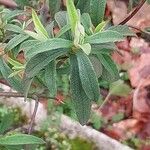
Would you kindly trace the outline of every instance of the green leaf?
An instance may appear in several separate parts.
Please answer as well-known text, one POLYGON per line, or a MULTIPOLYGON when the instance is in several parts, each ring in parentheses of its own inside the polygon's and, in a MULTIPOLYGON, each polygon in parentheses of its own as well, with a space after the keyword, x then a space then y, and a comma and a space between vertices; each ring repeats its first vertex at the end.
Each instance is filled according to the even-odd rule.
POLYGON ((85 29, 85 32, 89 35, 91 35, 93 31, 92 32, 93 25, 91 21, 91 19, 88 13, 83 13, 81 16, 81 22, 85 29))
POLYGON ((21 50, 25 51, 23 52, 28 51, 37 44, 42 42, 35 40, 27 40, 23 42, 20 46, 20 50, 21 50))
POLYGON ((27 51, 25 55, 30 58, 36 55, 37 54, 44 52, 50 51, 55 49, 66 48, 71 48, 73 44, 72 43, 71 41, 59 38, 52 38, 54 39, 49 39, 43 42, 39 43, 38 43, 32 47, 31 46, 30 50, 27 51))
POLYGON ((45 71, 45 79, 46 85, 48 88, 50 92, 50 95, 53 97, 55 97, 57 92, 56 75, 56 65, 55 60, 53 61, 46 66, 45 71))
POLYGON ((88 43, 84 43, 86 44, 80 45, 79 46, 88 56, 90 54, 91 50, 91 45, 88 43))
POLYGON ((73 0, 66 0, 67 11, 68 13, 70 23, 72 32, 73 32, 74 35, 75 32, 75 28, 78 22, 79 22, 79 18, 76 8, 75 8, 73 0))
POLYGON ((59 11, 61 12, 57 12, 55 15, 55 19, 60 29, 64 26, 67 25, 67 12, 65 11, 59 11))
POLYGON ((41 139, 37 137, 31 135, 23 134, 16 134, 14 135, 10 135, 3 137, 0 138, 0 145, 19 145, 34 144, 45 144, 45 142, 41 139))
POLYGON ((3 116, 0 124, 0 134, 2 134, 7 130, 10 128, 13 123, 14 116, 11 114, 7 114, 3 116))
POLYGON ((68 24, 64 26, 63 26, 57 34, 56 36, 57 38, 62 36, 62 35, 71 29, 71 28, 69 24, 68 24))
POLYGON ((102 119, 99 115, 94 112, 92 114, 91 121, 95 129, 99 130, 102 125, 102 119))
POLYGON ((25 73, 28 78, 32 78, 33 77, 42 69, 46 66, 53 60, 62 55, 67 54, 68 50, 69 49, 54 49, 56 50, 52 50, 47 52, 40 53, 36 55, 29 60, 26 65, 25 73))
POLYGON ((85 32, 84 27, 79 23, 81 22, 77 22, 76 26, 75 27, 74 40, 74 44, 77 48, 79 44, 82 45, 84 41, 85 32))
POLYGON ((18 91, 22 92, 23 88, 22 89, 21 79, 17 76, 10 78, 9 77, 10 74, 14 72, 11 70, 11 69, 6 63, 3 59, 4 58, 0 58, 0 70, 4 78, 10 85, 11 87, 12 85, 12 88, 18 91))
POLYGON ((6 11, 6 8, 4 12, 3 10, 4 16, 4 21, 8 21, 7 22, 11 20, 13 18, 17 16, 25 14, 25 12, 21 10, 17 10, 17 9, 12 11, 7 9, 6 11))
POLYGON ((81 125, 85 125, 87 122, 90 116, 91 105, 91 101, 87 96, 83 88, 82 89, 82 85, 80 79, 79 72, 78 63, 76 55, 71 55, 70 58, 71 71, 70 76, 70 87, 73 99, 73 102, 77 116, 81 125))
POLYGON ((23 34, 24 33, 22 29, 20 29, 22 28, 18 26, 13 24, 6 24, 5 26, 5 30, 11 31, 16 33, 20 33, 23 34))
POLYGON ((106 30, 108 30, 115 31, 119 33, 124 36, 136 36, 136 34, 132 31, 131 31, 127 25, 115 25, 117 26, 112 26, 106 30))
POLYGON ((90 55, 90 60, 94 68, 94 70, 96 74, 97 78, 99 78, 102 74, 102 68, 103 70, 101 62, 99 61, 97 57, 92 55, 91 57, 90 55))
POLYGON ((48 34, 46 30, 39 19, 35 11, 32 9, 32 17, 35 27, 36 30, 38 34, 46 38, 48 38, 48 34))
POLYGON ((92 65, 89 59, 86 54, 82 52, 78 52, 77 54, 77 58, 79 70, 79 74, 82 86, 86 94, 89 98, 90 99, 94 101, 98 101, 100 96, 100 92, 97 78, 96 74, 92 65))
POLYGON ((7 148, 4 150, 22 150, 23 148, 23 146, 22 145, 16 146, 8 146, 10 145, 4 147, 7 148))
POLYGON ((104 43, 111 42, 115 42, 124 40, 124 37, 119 33, 115 31, 107 30, 99 33, 97 33, 92 35, 85 38, 85 43, 96 44, 104 43))
POLYGON ((92 46, 92 50, 91 53, 94 54, 100 54, 98 53, 103 54, 109 54, 113 52, 113 51, 117 49, 117 46, 113 43, 103 43, 99 44, 94 44, 90 46, 92 46))
POLYGON ((130 86, 126 84, 121 80, 117 80, 119 81, 114 82, 111 84, 110 85, 109 93, 114 94, 112 95, 122 96, 126 97, 127 96, 130 94, 131 90, 130 86))
POLYGON ((92 23, 95 25, 93 26, 97 26, 100 22, 102 22, 104 18, 106 3, 106 0, 91 0, 90 5, 90 14, 92 21, 92 23))
POLYGON ((27 35, 20 34, 18 35, 17 35, 8 42, 5 48, 6 53, 7 52, 14 49, 14 48, 20 44, 24 41, 30 37, 27 35))
POLYGON ((19 62, 10 58, 9 56, 7 59, 7 60, 12 66, 21 67, 24 65, 19 62))
POLYGON ((101 85, 108 88, 108 85, 112 83, 113 82, 117 81, 119 79, 118 74, 119 73, 115 74, 117 75, 115 76, 111 74, 110 75, 110 71, 109 73, 107 69, 106 71, 106 69, 103 65, 102 68, 103 66, 102 70, 102 74, 99 79, 100 79, 99 82, 100 80, 100 85, 101 85))
POLYGON ((124 119, 124 117, 125 117, 123 112, 120 112, 118 113, 113 116, 112 117, 112 121, 114 122, 118 122, 124 119))
POLYGON ((29 60, 26 65, 25 72, 23 80, 24 89, 25 101, 27 98, 28 92, 31 84, 32 82, 33 77, 37 75, 39 72, 41 70, 46 66, 52 61, 56 59, 58 57, 67 53, 68 51, 68 49, 54 49, 56 50, 52 50, 47 52, 40 53, 36 55, 29 60))
POLYGON ((42 36, 39 34, 35 32, 27 30, 24 30, 24 31, 27 35, 32 37, 32 38, 37 40, 40 41, 46 41, 47 39, 47 37, 43 36, 42 36))
POLYGON ((29 6, 29 1, 27 0, 15 0, 15 1, 17 4, 18 5, 22 7, 23 8, 25 6, 29 6))
POLYGON ((76 8, 80 10, 82 12, 80 13, 85 13, 85 12, 89 13, 90 11, 90 1, 92 0, 85 0, 87 1, 83 0, 78 0, 77 5, 76 3, 76 8))
POLYGON ((97 56, 99 60, 105 68, 109 73, 110 74, 116 78, 119 78, 119 73, 117 68, 115 64, 111 58, 112 57, 106 54, 98 54, 97 56))
POLYGON ((95 31, 95 33, 100 32, 104 29, 107 23, 108 22, 102 21, 103 22, 99 23, 95 29, 94 33, 95 31))
POLYGON ((46 29, 48 33, 48 35, 50 38, 54 38, 54 21, 53 21, 45 27, 47 28, 46 29))
POLYGON ((22 70, 19 70, 15 71, 8 76, 8 78, 9 78, 13 77, 17 75, 21 72, 22 72, 22 70))
POLYGON ((61 2, 61 0, 48 0, 49 2, 49 8, 52 19, 53 18, 55 14, 56 13, 60 10, 61 2))
POLYGON ((22 82, 23 88, 24 97, 24 101, 27 101, 29 91, 33 80, 33 78, 29 78, 25 76, 27 75, 24 75, 22 82))

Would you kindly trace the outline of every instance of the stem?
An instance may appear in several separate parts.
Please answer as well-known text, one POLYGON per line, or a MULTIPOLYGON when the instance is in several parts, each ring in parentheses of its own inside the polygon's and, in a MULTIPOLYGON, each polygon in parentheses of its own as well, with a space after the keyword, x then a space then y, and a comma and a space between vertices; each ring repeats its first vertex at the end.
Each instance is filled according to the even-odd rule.
POLYGON ((108 94, 103 102, 100 106, 98 110, 101 110, 107 102, 108 102, 111 95, 111 93, 108 93, 108 94))
POLYGON ((28 134, 31 134, 33 129, 33 125, 35 120, 36 114, 38 109, 39 101, 38 97, 36 97, 34 110, 32 115, 30 124, 28 130, 28 134))
MULTIPOLYGON (((24 97, 24 94, 15 92, 0 92, 0 98, 1 96, 10 97, 24 97)), ((41 95, 36 95, 36 97, 41 98, 47 98, 57 100, 59 101, 60 100, 54 97, 48 97, 41 95)), ((32 94, 28 94, 28 98, 30 98, 36 100, 34 95, 32 94)))
POLYGON ((127 23, 140 9, 144 4, 146 1, 147 0, 141 0, 140 4, 137 6, 131 14, 128 14, 130 15, 126 17, 123 21, 119 23, 119 25, 123 25, 127 23))

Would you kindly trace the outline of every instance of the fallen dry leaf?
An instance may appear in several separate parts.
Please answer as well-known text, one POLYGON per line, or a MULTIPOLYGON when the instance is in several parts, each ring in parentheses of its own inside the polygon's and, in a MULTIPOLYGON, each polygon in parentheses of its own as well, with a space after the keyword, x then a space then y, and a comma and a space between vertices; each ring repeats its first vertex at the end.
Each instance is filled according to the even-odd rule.
POLYGON ((128 71, 131 84, 133 87, 137 87, 138 86, 140 81, 143 79, 147 78, 148 75, 149 77, 150 71, 150 53, 146 54, 142 54, 139 59, 138 58, 135 62, 134 60, 134 67, 133 67, 128 71))

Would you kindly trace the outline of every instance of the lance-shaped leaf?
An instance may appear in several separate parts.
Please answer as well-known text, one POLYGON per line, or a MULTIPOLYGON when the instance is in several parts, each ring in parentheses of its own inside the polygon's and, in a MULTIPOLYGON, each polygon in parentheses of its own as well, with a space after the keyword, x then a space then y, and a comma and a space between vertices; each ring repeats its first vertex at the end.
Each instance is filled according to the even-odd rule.
POLYGON ((57 12, 55 15, 55 19, 59 27, 60 28, 61 28, 66 25, 67 25, 67 12, 65 11, 59 11, 61 12, 57 12))
POLYGON ((100 22, 102 22, 104 18, 106 3, 106 0, 91 0, 90 3, 90 14, 92 21, 92 23, 95 25, 93 26, 97 26, 100 22))
POLYGON ((28 35, 20 34, 18 35, 17 35, 8 42, 5 48, 6 53, 7 52, 13 49, 18 45, 22 43, 24 41, 30 37, 28 35))
POLYGON ((65 29, 66 31, 66 27, 69 25, 70 26, 70 30, 66 32, 63 36, 63 38, 68 39, 72 39, 71 30, 71 26, 68 22, 68 16, 66 11, 61 11, 55 14, 55 19, 60 29, 60 32, 65 29))
POLYGON ((117 76, 115 75, 119 76, 119 73, 117 68, 114 62, 111 58, 112 57, 106 54, 98 54, 97 56, 100 61, 104 67, 105 67, 108 72, 114 76, 117 76))
POLYGON ((56 12, 57 13, 59 11, 61 4, 61 0, 49 0, 49 7, 50 13, 52 17, 53 18, 56 12))
POLYGON ((32 85, 33 78, 29 78, 25 76, 27 75, 24 75, 24 77, 22 81, 22 85, 25 85, 23 87, 24 101, 27 101, 28 95, 28 93, 30 89, 31 83, 32 85))
POLYGON ((86 94, 89 98, 90 99, 94 101, 100 100, 99 99, 100 94, 99 87, 97 77, 91 62, 90 61, 86 54, 82 52, 78 52, 77 54, 77 58, 79 70, 79 74, 82 86, 86 94))
POLYGON ((92 30, 93 25, 91 21, 90 15, 87 13, 83 13, 81 17, 81 22, 85 29, 85 32, 89 35, 91 35, 93 31, 92 30))
POLYGON ((107 54, 97 54, 97 57, 102 64, 103 66, 103 70, 101 78, 105 80, 105 81, 112 82, 113 82, 119 79, 119 73, 117 67, 111 58, 112 57, 107 54))
POLYGON ((94 31, 95 33, 100 32, 104 29, 108 22, 102 21, 102 22, 98 24, 94 31))
POLYGON ((40 43, 40 41, 34 40, 27 40, 23 42, 20 46, 20 51, 23 50, 26 54, 27 52, 27 51, 31 49, 33 47, 35 46, 33 45, 37 45, 35 44, 40 43))
POLYGON ((46 41, 47 39, 47 37, 43 36, 42 36, 39 34, 35 32, 27 30, 24 30, 25 33, 30 36, 34 39, 38 40, 39 41, 46 41))
POLYGON ((15 135, 11 135, 5 136, 0 138, 0 145, 18 145, 33 144, 44 144, 45 142, 41 139, 37 137, 31 135, 23 134, 13 134, 15 135))
POLYGON ((98 33, 92 35, 85 38, 85 42, 88 43, 93 44, 97 44, 111 42, 121 41, 124 40, 124 37, 119 33, 115 31, 108 30, 98 33))
POLYGON ((38 34, 44 37, 48 38, 48 34, 46 30, 39 19, 35 11, 33 9, 32 11, 32 16, 33 22, 35 26, 35 30, 36 30, 38 34))
POLYGON ((16 33, 20 33, 23 34, 24 33, 22 28, 17 25, 11 24, 6 24, 5 29, 6 30, 11 31, 16 33))
POLYGON ((41 70, 46 66, 53 60, 62 55, 66 54, 68 51, 68 49, 54 49, 56 50, 52 50, 47 52, 40 53, 36 55, 29 60, 26 65, 25 73, 28 78, 32 78, 33 77, 41 70))
POLYGON ((71 69, 70 76, 70 86, 73 99, 73 103, 75 108, 75 111, 77 115, 79 122, 83 125, 85 125, 87 122, 90 116, 91 105, 91 101, 86 94, 83 88, 82 89, 82 85, 80 79, 79 72, 78 63, 76 55, 71 55, 70 60, 71 69))
POLYGON ((72 28, 70 26, 68 23, 67 25, 63 26, 57 34, 56 37, 60 37, 72 28))
POLYGON ((25 101, 27 98, 28 92, 34 76, 36 76, 39 72, 41 70, 46 66, 52 61, 56 59, 58 57, 67 53, 69 51, 66 49, 57 49, 53 50, 50 50, 52 51, 40 53, 36 55, 27 62, 24 76, 23 81, 24 89, 23 92, 24 90, 25 101))
POLYGON ((109 71, 108 73, 108 71, 103 65, 102 67, 102 75, 100 76, 100 80, 106 82, 108 84, 109 84, 118 80, 119 80, 118 72, 115 77, 112 73, 111 75, 109 71))
POLYGON ((17 76, 10 78, 9 77, 10 74, 14 72, 11 70, 11 69, 6 63, 3 59, 4 58, 0 58, 0 70, 4 78, 10 85, 11 87, 12 85, 12 88, 18 91, 22 92, 23 88, 22 89, 21 79, 17 76))
POLYGON ((45 71, 45 81, 46 85, 48 88, 50 92, 50 95, 53 97, 55 97, 57 92, 56 77, 56 65, 55 60, 51 62, 46 66, 45 71))
POLYGON ((78 0, 77 5, 76 3, 76 8, 80 10, 81 12, 82 13, 86 13, 84 12, 89 13, 90 11, 90 1, 92 0, 78 0))
POLYGON ((117 26, 112 26, 109 28, 108 29, 108 30, 115 31, 119 33, 124 36, 136 36, 136 34, 132 31, 131 31, 127 25, 115 25, 117 26))
POLYGON ((94 54, 100 54, 98 53, 103 54, 109 54, 113 52, 113 51, 117 49, 117 45, 116 47, 115 43, 103 43, 99 44, 95 44, 91 45, 92 49, 91 53, 94 54))
POLYGON ((8 9, 4 9, 3 14, 4 12, 4 21, 8 21, 7 22, 11 20, 13 18, 20 15, 25 14, 25 12, 21 10, 14 10, 12 11, 8 9))
POLYGON ((91 50, 91 45, 88 43, 84 43, 86 44, 80 45, 79 46, 88 56, 90 54, 91 50))
POLYGON ((59 38, 52 38, 54 39, 49 39, 43 42, 38 43, 29 49, 28 50, 25 54, 26 56, 30 58, 36 55, 37 54, 48 51, 56 49, 65 48, 71 48, 73 44, 72 43, 71 41, 59 38))
POLYGON ((77 23, 79 22, 79 18, 76 8, 75 8, 73 0, 66 0, 67 11, 68 13, 70 23, 72 32, 73 32, 74 35, 75 32, 75 28, 77 23))

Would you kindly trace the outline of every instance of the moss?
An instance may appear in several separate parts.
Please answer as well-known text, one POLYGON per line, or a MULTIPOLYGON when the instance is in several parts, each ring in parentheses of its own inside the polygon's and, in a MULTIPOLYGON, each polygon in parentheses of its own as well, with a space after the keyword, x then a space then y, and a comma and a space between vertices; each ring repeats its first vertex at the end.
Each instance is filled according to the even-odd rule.
POLYGON ((74 138, 76 139, 70 139, 69 142, 71 145, 71 150, 94 150, 95 148, 95 147, 94 143, 88 141, 84 139, 82 139, 78 137, 74 138))

